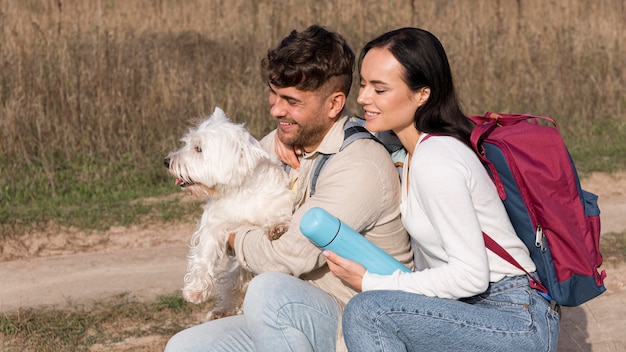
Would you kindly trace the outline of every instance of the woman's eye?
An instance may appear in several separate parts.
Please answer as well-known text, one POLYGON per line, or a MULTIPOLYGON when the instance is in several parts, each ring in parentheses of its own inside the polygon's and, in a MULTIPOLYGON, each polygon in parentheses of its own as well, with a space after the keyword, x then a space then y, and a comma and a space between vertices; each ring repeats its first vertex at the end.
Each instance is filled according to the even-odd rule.
POLYGON ((196 150, 198 153, 202 153, 202 149, 201 146, 196 146, 196 150))

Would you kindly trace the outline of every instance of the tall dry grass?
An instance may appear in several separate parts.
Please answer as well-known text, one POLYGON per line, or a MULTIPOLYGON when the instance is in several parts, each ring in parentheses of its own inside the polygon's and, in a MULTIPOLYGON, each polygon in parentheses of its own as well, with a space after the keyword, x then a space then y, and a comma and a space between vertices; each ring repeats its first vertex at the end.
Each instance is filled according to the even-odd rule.
MULTIPOLYGON (((613 139, 624 132, 626 99, 624 93, 626 87, 625 4, 623 0, 584 1, 568 0, 490 0, 444 1, 340 0, 328 2, 298 0, 270 1, 228 0, 0 0, 0 222, 11 218, 9 208, 73 194, 77 202, 95 200, 112 189, 120 193, 154 189, 163 190, 168 180, 161 165, 163 156, 177 145, 177 140, 196 117, 207 115, 218 105, 235 120, 244 122, 258 138, 274 126, 268 112, 266 87, 259 73, 259 63, 266 51, 291 30, 318 23, 344 34, 356 52, 368 40, 387 30, 403 26, 419 26, 436 34, 446 47, 467 114, 480 114, 486 110, 541 114, 556 117, 576 157, 589 152, 605 162, 582 164, 587 171, 612 165, 626 166, 613 139)), ((358 112, 353 93, 348 106, 358 112)))

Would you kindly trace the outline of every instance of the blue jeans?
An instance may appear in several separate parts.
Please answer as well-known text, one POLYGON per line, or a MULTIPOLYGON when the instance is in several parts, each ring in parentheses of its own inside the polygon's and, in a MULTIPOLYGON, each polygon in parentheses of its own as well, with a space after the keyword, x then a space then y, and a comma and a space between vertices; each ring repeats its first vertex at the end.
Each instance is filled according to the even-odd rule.
POLYGON ((350 351, 556 351, 559 332, 559 314, 551 308, 549 302, 529 287, 526 275, 502 279, 499 283, 492 283, 485 293, 463 300, 457 300, 437 298, 399 291, 369 291, 361 293, 352 298, 346 306, 343 317, 343 330, 345 341, 350 351))
POLYGON ((255 277, 250 283, 244 301, 244 314, 211 321, 189 328, 178 333, 169 340, 165 348, 165 352, 200 351, 269 351, 273 352, 288 351, 335 351, 338 322, 338 305, 334 298, 322 290, 293 276, 279 273, 264 273, 255 277))

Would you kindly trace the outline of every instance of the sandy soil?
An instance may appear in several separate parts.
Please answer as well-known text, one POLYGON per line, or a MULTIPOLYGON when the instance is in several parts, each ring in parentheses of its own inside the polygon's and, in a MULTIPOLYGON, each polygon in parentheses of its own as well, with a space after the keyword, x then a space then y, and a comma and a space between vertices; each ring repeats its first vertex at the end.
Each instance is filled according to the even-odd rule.
MULTIPOLYGON (((131 298, 144 299, 154 299, 158 294, 172 293, 181 288, 186 262, 186 248, 188 239, 195 227, 194 223, 159 224, 125 227, 114 227, 105 232, 88 234, 74 229, 52 227, 44 233, 35 233, 15 239, 5 239, 0 245, 0 313, 14 311, 22 307, 51 306, 62 307, 69 303, 87 303, 129 292, 131 298)), ((559 351, 626 351, 626 264, 605 259, 605 269, 608 275, 606 282, 607 292, 595 299, 579 307, 564 308, 559 351)), ((583 188, 599 195, 603 233, 626 231, 626 171, 615 175, 595 174, 583 180, 583 188)), ((94 346, 93 350, 137 351, 161 351, 164 342, 161 336, 125 340, 113 346, 94 346)))

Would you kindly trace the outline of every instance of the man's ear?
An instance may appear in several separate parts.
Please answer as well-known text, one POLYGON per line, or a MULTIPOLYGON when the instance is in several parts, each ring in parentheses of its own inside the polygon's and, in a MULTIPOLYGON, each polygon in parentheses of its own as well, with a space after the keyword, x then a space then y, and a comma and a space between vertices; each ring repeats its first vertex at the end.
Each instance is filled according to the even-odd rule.
POLYGON ((344 93, 339 91, 332 93, 329 97, 329 109, 328 114, 330 118, 334 119, 338 117, 341 113, 345 105, 346 101, 346 97, 344 93))

